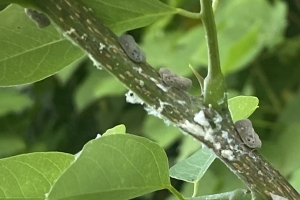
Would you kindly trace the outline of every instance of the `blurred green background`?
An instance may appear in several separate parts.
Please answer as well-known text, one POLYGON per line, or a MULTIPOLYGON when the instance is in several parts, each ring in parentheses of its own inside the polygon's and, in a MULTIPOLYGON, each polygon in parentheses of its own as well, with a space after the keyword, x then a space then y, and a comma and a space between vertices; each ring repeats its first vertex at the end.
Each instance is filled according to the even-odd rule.
MULTIPOLYGON (((239 95, 251 95, 256 96, 260 99, 259 107, 250 118, 262 141, 262 147, 259 151, 289 180, 296 189, 300 192, 300 156, 298 144, 300 143, 300 93, 299 89, 300 77, 300 0, 277 1, 257 0, 224 1, 220 0, 215 14, 219 40, 222 69, 226 77, 229 98, 239 95)), ((65 68, 55 75, 35 83, 12 87, 0 88, 0 159, 23 153, 42 151, 60 151, 74 154, 78 152, 87 141, 96 137, 97 133, 103 133, 107 129, 119 124, 125 124, 128 133, 144 136, 159 143, 167 152, 169 159, 170 166, 194 153, 201 145, 191 137, 183 134, 174 127, 167 126, 160 120, 152 116, 147 115, 142 106, 127 104, 124 95, 126 88, 113 77, 103 70, 97 70, 87 57, 83 57, 65 68)), ((163 18, 149 26, 127 32, 134 36, 146 54, 148 63, 156 68, 167 67, 179 74, 189 77, 193 80, 193 86, 189 93, 199 96, 199 86, 196 79, 188 67, 189 63, 205 77, 207 60, 204 32, 200 21, 175 15, 163 18)), ((232 190, 242 186, 241 182, 217 159, 200 182, 199 194, 210 194, 232 190)), ((199 11, 199 0, 170 0, 164 2, 175 7, 179 7, 195 12, 199 11)), ((174 186, 188 196, 192 195, 193 185, 176 180, 172 180, 174 186)), ((168 191, 158 191, 138 199, 173 199, 168 191)))

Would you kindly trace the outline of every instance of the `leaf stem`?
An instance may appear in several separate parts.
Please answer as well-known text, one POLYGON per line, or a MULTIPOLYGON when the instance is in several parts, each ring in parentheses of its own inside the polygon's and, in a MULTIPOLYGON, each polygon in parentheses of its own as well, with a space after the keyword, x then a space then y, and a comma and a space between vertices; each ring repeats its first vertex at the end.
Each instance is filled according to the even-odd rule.
POLYGON ((178 192, 180 191, 178 191, 171 185, 170 184, 167 188, 170 192, 174 194, 179 200, 185 200, 185 198, 181 195, 182 194, 178 192))
POLYGON ((200 13, 196 13, 190 12, 186 10, 180 8, 176 8, 177 14, 190 18, 195 19, 201 19, 201 17, 200 13))
POLYGON ((198 181, 194 183, 194 189, 192 197, 196 197, 198 194, 199 180, 198 181))

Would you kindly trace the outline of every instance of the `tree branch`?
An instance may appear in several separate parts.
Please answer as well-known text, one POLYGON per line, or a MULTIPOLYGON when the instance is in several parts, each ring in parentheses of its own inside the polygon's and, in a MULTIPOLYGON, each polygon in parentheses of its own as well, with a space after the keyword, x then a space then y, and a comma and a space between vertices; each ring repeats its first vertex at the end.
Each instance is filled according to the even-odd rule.
POLYGON ((300 196, 278 171, 273 168, 262 156, 241 144, 241 140, 235 131, 227 105, 225 82, 222 74, 220 68, 215 26, 211 6, 211 1, 205 0, 201 0, 203 21, 206 28, 209 54, 210 59, 208 76, 206 78, 206 84, 204 94, 204 100, 200 97, 194 97, 183 91, 173 88, 168 89, 164 87, 162 81, 157 72, 147 63, 133 63, 124 52, 118 42, 117 36, 109 29, 96 19, 91 10, 83 5, 81 1, 56 0, 42 1, 36 0, 34 5, 50 17, 64 35, 70 39, 74 44, 83 50, 98 64, 114 76, 144 101, 148 110, 186 132, 213 150, 216 154, 248 187, 259 199, 270 199, 270 192, 291 199, 300 199, 300 196), (212 103, 212 107, 204 106, 212 103))

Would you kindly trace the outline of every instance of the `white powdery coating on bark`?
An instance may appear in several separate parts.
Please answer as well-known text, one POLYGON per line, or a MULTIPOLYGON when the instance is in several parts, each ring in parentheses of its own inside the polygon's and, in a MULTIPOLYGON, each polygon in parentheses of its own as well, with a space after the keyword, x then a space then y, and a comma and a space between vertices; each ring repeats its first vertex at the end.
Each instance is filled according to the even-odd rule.
POLYGON ((70 30, 65 32, 65 34, 68 34, 69 35, 75 32, 75 29, 74 28, 70 28, 70 30))
POLYGON ((163 110, 165 106, 166 105, 173 106, 171 104, 164 102, 163 103, 160 99, 159 102, 160 105, 159 108, 158 107, 157 112, 161 113, 163 110))
POLYGON ((208 126, 210 125, 206 118, 205 117, 203 110, 200 110, 199 112, 195 114, 194 119, 194 121, 198 123, 203 126, 208 126))
POLYGON ((167 87, 162 84, 161 84, 155 79, 151 77, 150 76, 150 80, 155 83, 157 87, 161 89, 162 91, 167 92, 170 88, 171 87, 167 87))
POLYGON ((208 141, 212 143, 216 142, 215 141, 213 136, 214 132, 213 129, 209 128, 210 129, 205 130, 205 133, 204 140, 208 141))
POLYGON ((181 100, 177 100, 177 104, 178 103, 182 105, 185 105, 186 103, 186 102, 181 100))
POLYGON ((225 158, 226 158, 231 161, 234 160, 235 156, 234 156, 232 151, 230 150, 222 150, 221 152, 221 156, 225 158))
POLYGON ((101 64, 95 59, 92 55, 88 54, 89 59, 93 62, 93 66, 96 66, 97 69, 102 70, 101 64))
POLYGON ((214 143, 213 145, 215 149, 220 150, 221 149, 221 145, 218 141, 217 143, 214 143))
POLYGON ((166 125, 169 126, 171 124, 173 123, 170 121, 165 117, 160 113, 162 112, 159 112, 154 108, 152 106, 146 105, 144 108, 147 112, 149 114, 159 118, 163 120, 166 125))
POLYGON ((142 74, 142 68, 140 67, 134 67, 132 68, 140 74, 141 72, 142 74))
POLYGON ((126 102, 129 103, 135 104, 139 104, 143 105, 144 104, 143 100, 140 99, 134 92, 130 91, 129 91, 125 94, 126 98, 126 102))
POLYGON ((191 123, 187 120, 184 121, 186 122, 179 124, 179 128, 180 127, 188 132, 194 134, 192 135, 196 135, 204 137, 205 135, 205 133, 202 127, 196 124, 192 123, 191 123))
POLYGON ((144 86, 144 82, 141 80, 139 80, 139 84, 142 88, 144 86))
POLYGON ((102 55, 102 51, 106 46, 102 43, 100 41, 99 46, 99 50, 102 55))
POLYGON ((272 200, 289 200, 286 198, 281 196, 271 193, 270 192, 270 196, 272 197, 272 200))

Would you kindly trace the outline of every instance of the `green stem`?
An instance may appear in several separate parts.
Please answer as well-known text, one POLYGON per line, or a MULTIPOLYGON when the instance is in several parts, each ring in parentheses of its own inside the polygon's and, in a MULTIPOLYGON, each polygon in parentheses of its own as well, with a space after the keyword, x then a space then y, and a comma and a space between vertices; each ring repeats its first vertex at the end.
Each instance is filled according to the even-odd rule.
POLYGON ((201 6, 201 13, 202 20, 206 34, 206 38, 208 53, 208 73, 204 83, 204 93, 203 91, 204 98, 204 102, 206 105, 211 104, 214 108, 218 110, 223 109, 227 107, 227 103, 226 86, 225 82, 224 77, 221 71, 219 53, 218 45, 217 34, 211 0, 200 0, 201 6))
POLYGON ((185 200, 185 199, 171 184, 167 189, 173 194, 180 200, 185 200))
POLYGON ((191 197, 196 197, 198 194, 199 180, 198 181, 194 183, 194 187, 193 196, 191 197))
POLYGON ((212 4, 213 12, 215 13, 218 3, 218 0, 213 0, 212 4))
POLYGON ((180 8, 176 8, 177 14, 190 18, 195 19, 201 19, 201 17, 200 13, 196 13, 190 12, 186 10, 180 8))

